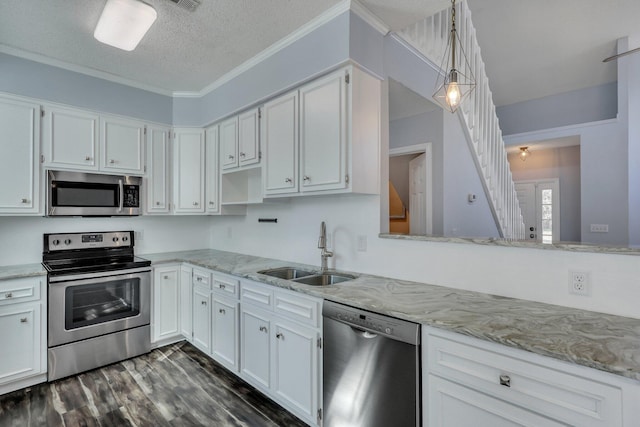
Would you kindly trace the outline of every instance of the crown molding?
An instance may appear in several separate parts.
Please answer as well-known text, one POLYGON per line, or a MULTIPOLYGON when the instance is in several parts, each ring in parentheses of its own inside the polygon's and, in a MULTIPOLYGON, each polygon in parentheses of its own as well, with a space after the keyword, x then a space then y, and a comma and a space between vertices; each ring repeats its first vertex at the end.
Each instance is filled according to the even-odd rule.
POLYGON ((70 63, 52 58, 45 55, 18 49, 0 43, 0 53, 3 53, 62 69, 97 78, 119 84, 155 93, 166 96, 172 96, 172 91, 145 84, 140 82, 124 78, 110 73, 70 63))
POLYGON ((357 15, 373 28, 384 36, 388 34, 391 31, 389 26, 382 20, 359 1, 357 0, 350 0, 350 10, 357 15))

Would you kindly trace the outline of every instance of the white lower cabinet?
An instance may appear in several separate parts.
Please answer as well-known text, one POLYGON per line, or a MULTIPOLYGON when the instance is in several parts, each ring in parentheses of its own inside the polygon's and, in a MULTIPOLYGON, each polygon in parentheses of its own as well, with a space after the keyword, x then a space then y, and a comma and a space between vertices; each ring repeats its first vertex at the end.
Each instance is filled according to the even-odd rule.
POLYGON ((0 343, 0 395, 5 393, 46 381, 47 366, 46 361, 46 315, 41 296, 47 293, 43 292, 46 278, 41 277, 15 279, 0 281, 0 343))
POLYGON ((321 300, 271 286, 249 281, 242 281, 241 289, 241 377, 264 392, 287 409, 311 425, 320 425, 320 372, 321 338, 319 311, 321 300), (278 305, 278 301, 286 301, 287 304, 278 305))
POLYGON ((193 267, 186 265, 182 265, 180 268, 180 291, 179 306, 181 335, 191 342, 192 338, 192 281, 193 267))
POLYGON ((202 351, 208 354, 210 353, 211 323, 211 294, 209 286, 199 284, 193 286, 193 306, 192 310, 193 316, 193 333, 192 344, 202 351))
POLYGON ((182 339, 180 320, 180 265, 173 265, 169 266, 155 267, 153 270, 153 309, 152 342, 165 344, 171 341, 182 339))
POLYGON ((239 330, 238 326, 239 322, 238 304, 237 300, 229 299, 212 294, 213 298, 212 312, 213 323, 211 345, 211 356, 235 372, 239 369, 238 362, 239 330))
POLYGON ((626 378, 469 337, 423 326, 423 406, 425 426, 434 427, 495 426, 536 426, 627 427, 636 426, 640 417, 637 401, 640 397, 640 384, 626 378))

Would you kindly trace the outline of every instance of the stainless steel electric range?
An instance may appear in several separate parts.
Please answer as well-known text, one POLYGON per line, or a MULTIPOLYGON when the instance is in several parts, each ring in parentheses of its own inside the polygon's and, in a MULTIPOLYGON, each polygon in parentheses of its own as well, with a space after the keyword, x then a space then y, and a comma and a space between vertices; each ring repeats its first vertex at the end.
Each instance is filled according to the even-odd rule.
POLYGON ((48 273, 48 380, 51 381, 149 352, 150 348, 150 312, 151 262, 134 255, 134 231, 111 232, 44 234, 43 264, 48 273))

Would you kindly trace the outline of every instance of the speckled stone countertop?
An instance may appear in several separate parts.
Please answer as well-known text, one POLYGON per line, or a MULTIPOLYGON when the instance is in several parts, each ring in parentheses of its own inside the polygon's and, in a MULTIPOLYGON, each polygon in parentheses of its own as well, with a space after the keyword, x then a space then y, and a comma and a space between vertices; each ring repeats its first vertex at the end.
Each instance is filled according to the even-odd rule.
MULTIPOLYGON (((640 381, 640 320, 559 306, 407 281, 355 273, 356 279, 339 284, 323 287, 311 286, 260 274, 256 271, 285 266, 291 266, 317 271, 319 267, 215 250, 198 250, 167 253, 140 255, 156 264, 186 262, 202 267, 242 277, 388 315, 447 330, 612 373, 640 381)), ((0 280, 47 275, 40 263, 14 266, 0 266, 0 280)))
POLYGON ((616 374, 640 381, 640 319, 636 319, 481 293, 356 273, 357 279, 325 287, 309 286, 256 273, 263 269, 291 266, 318 271, 318 267, 234 253, 212 250, 170 253, 141 255, 154 263, 183 262, 297 291, 322 298, 470 336, 616 374))

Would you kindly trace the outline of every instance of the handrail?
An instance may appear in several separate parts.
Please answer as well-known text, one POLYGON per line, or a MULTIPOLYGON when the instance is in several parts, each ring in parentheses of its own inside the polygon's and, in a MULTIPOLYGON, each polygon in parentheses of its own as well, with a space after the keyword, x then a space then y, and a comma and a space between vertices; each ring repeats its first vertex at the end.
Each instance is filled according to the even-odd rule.
MULTIPOLYGON (((457 7, 458 34, 476 80, 476 88, 458 109, 458 115, 463 126, 474 162, 482 181, 500 236, 509 239, 525 239, 525 227, 496 111, 484 64, 471 17, 471 12, 466 2, 462 0, 457 7)), ((444 54, 450 29, 450 9, 445 9, 396 33, 437 67, 444 54)), ((459 65, 461 73, 468 73, 467 64, 463 62, 459 65)))

